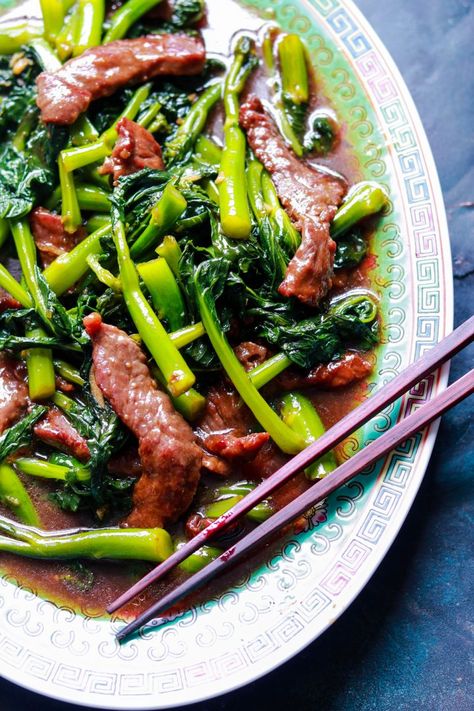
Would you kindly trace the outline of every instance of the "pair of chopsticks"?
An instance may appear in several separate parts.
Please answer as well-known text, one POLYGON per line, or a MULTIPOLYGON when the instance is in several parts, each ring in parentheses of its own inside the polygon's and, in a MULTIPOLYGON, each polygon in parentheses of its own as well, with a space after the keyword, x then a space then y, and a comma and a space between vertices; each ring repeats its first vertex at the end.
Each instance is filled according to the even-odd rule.
MULTIPOLYGON (((388 453, 395 447, 439 417, 474 392, 474 368, 433 399, 418 409, 341 465, 335 471, 316 483, 285 507, 274 514, 200 571, 172 590, 117 633, 117 639, 122 640, 196 589, 254 550, 335 490, 388 453)), ((344 439, 466 346, 474 339, 474 315, 390 382, 341 420, 317 440, 298 454, 228 511, 184 545, 109 605, 108 612, 114 612, 128 602, 152 583, 157 581, 211 538, 231 524, 291 478, 344 439)))

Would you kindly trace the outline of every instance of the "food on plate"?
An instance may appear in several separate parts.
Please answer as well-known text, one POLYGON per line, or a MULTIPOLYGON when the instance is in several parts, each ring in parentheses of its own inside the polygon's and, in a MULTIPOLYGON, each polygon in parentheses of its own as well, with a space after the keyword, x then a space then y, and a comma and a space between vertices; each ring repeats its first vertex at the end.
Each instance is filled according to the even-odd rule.
MULTIPOLYGON (((18 579, 30 580, 34 570, 27 559, 42 558, 42 586, 80 602, 86 591, 81 576, 64 575, 64 560, 87 560, 99 606, 104 607, 140 571, 95 559, 159 561, 212 522, 365 397, 365 381, 373 370, 380 329, 379 300, 370 289, 371 237, 379 213, 389 204, 383 186, 358 180, 351 151, 301 38, 268 21, 259 31, 235 28, 227 56, 216 53, 208 34, 214 15, 202 0, 171 0, 161 3, 129 1, 109 12, 103 1, 91 2, 92 16, 86 23, 79 3, 56 3, 62 12, 53 14, 43 2, 44 20, 21 28, 5 25, 1 32, 0 179, 0 540, 3 567, 14 566, 18 579)), ((260 522, 337 466, 340 452, 330 452, 247 514, 245 522, 227 533, 231 537, 260 522)), ((182 563, 181 574, 193 572, 220 553, 219 541, 182 563)))

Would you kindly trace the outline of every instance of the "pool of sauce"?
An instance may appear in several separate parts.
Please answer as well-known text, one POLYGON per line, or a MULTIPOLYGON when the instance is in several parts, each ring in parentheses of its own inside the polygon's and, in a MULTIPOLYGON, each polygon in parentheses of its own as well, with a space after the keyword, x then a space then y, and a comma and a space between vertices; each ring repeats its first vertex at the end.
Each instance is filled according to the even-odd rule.
MULTIPOLYGON (((107 605, 151 568, 149 564, 138 562, 129 563, 104 561, 97 562, 85 561, 83 568, 78 569, 74 562, 43 561, 21 558, 8 554, 1 554, 1 570, 19 584, 26 586, 45 598, 92 616, 102 616, 107 605)), ((269 17, 262 17, 231 0, 207 0, 207 13, 201 27, 208 51, 215 54, 227 55, 229 46, 234 36, 243 29, 257 33, 269 17)), ((330 391, 306 391, 328 429, 362 401, 366 394, 366 383, 358 383, 340 390, 330 391)), ((48 494, 56 488, 53 484, 24 478, 25 482, 46 528, 50 530, 90 525, 91 521, 82 513, 65 513, 48 500, 48 494)), ((333 151, 323 159, 318 159, 317 163, 344 176, 350 185, 361 178, 357 161, 351 148, 344 138, 344 127, 341 127, 341 135, 333 151)), ((269 544, 212 586, 193 596, 192 602, 203 600, 241 579, 248 571, 266 560, 270 549, 279 543, 269 544)), ((157 586, 152 586, 120 612, 120 616, 127 619, 135 616, 185 576, 177 572, 157 586)), ((374 267, 375 257, 369 254, 359 267, 347 273, 342 291, 346 294, 350 289, 370 286, 369 272, 374 267)), ((274 496, 277 505, 292 499, 310 484, 301 475, 288 484, 283 492, 274 496)), ((246 91, 256 93, 263 99, 270 100, 268 84, 262 71, 252 77, 246 91)), ((330 100, 319 92, 317 78, 313 78, 311 111, 317 108, 331 109, 330 100)), ((218 111, 211 118, 208 130, 219 141, 223 117, 218 111)), ((37 3, 33 0, 24 4, 24 14, 17 10, 8 15, 17 17, 21 14, 38 16, 37 3)), ((337 450, 338 457, 343 458, 343 443, 337 450)), ((0 508, 0 512, 8 516, 9 512, 0 508)), ((235 480, 241 479, 236 471, 235 480)), ((223 484, 220 479, 215 486, 223 484)))

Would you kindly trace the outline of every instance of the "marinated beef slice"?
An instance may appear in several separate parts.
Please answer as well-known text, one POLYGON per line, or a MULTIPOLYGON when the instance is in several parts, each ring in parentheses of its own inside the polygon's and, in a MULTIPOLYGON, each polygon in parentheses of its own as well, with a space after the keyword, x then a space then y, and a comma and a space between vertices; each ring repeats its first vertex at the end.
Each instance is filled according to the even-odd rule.
POLYGON ((320 364, 306 373, 295 370, 288 370, 284 372, 275 379, 276 389, 291 390, 313 387, 321 389, 337 389, 362 380, 370 374, 374 367, 374 358, 371 354, 352 352, 348 352, 339 359, 326 364, 320 364))
POLYGON ((91 314, 83 322, 93 343, 93 362, 95 378, 98 386, 117 414, 138 440, 138 450, 143 469, 143 473, 135 485, 133 497, 133 510, 124 524, 133 527, 162 527, 176 520, 191 504, 199 482, 202 456, 191 428, 175 410, 168 396, 158 390, 147 365, 145 355, 138 345, 124 332, 113 326, 103 323, 99 314, 91 314))
POLYGON ((305 304, 316 307, 332 286, 334 255, 336 246, 330 235, 330 224, 346 192, 346 187, 342 181, 331 174, 313 168, 300 160, 285 144, 274 122, 266 113, 260 100, 253 95, 242 106, 240 112, 240 122, 247 134, 249 145, 271 175, 281 202, 298 230, 302 232, 302 242, 289 264, 285 278, 278 291, 286 297, 296 297, 305 304))
POLYGON ((17 309, 21 308, 21 304, 15 299, 6 291, 0 287, 0 314, 7 310, 12 309, 17 309))
POLYGON ((127 85, 143 82, 155 77, 164 75, 179 76, 187 76, 199 74, 203 70, 206 56, 204 44, 200 38, 185 35, 171 34, 164 34, 114 41, 102 46, 91 48, 79 56, 71 59, 55 72, 42 72, 36 80, 38 92, 37 104, 41 111, 41 117, 44 122, 65 125, 72 125, 94 100, 112 95, 115 91, 127 85))
POLYGON ((117 125, 118 138, 111 156, 105 159, 104 163, 98 171, 102 174, 112 174, 114 185, 120 176, 130 174, 146 168, 160 170, 164 169, 161 148, 151 133, 143 127, 127 118, 122 118, 117 125))
POLYGON ((204 451, 203 467, 219 476, 228 476, 232 471, 231 462, 236 459, 245 460, 253 458, 259 450, 269 439, 268 432, 252 432, 256 425, 255 421, 250 411, 233 388, 223 381, 221 384, 210 389, 207 398, 206 407, 196 427, 196 433, 198 440, 204 451))
POLYGON ((52 213, 48 210, 42 207, 38 207, 33 210, 30 216, 30 225, 36 246, 40 254, 44 269, 59 256, 70 251, 80 242, 84 239, 87 233, 83 227, 81 227, 72 233, 66 231, 60 215, 52 213))
POLYGON ((0 434, 14 423, 25 413, 28 406, 28 390, 26 378, 26 369, 24 364, 5 352, 0 352, 0 434))
POLYGON ((90 457, 90 451, 87 442, 77 431, 72 425, 64 414, 57 407, 52 407, 48 411, 34 426, 34 434, 42 441, 50 446, 72 455, 82 461, 87 461, 90 457))

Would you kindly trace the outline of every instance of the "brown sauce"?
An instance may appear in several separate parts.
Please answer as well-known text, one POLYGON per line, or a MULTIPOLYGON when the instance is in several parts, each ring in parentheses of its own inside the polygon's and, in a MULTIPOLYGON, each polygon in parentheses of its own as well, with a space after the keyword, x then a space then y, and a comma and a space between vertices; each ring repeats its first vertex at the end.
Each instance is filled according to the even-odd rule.
MULTIPOLYGON (((103 615, 106 606, 151 568, 149 564, 137 562, 128 563, 103 561, 97 562, 85 561, 79 576, 84 589, 79 589, 71 580, 78 575, 77 563, 67 561, 38 561, 2 553, 0 563, 3 574, 32 589, 40 595, 59 604, 68 606, 91 616, 103 615)), ((208 51, 222 55, 227 54, 230 41, 237 28, 249 29, 256 32, 268 18, 263 18, 237 4, 234 0, 207 0, 207 14, 202 29, 208 51)), ((366 383, 359 383, 336 391, 311 391, 307 392, 327 428, 333 425, 363 400, 366 394, 366 383)), ((83 513, 70 514, 62 511, 48 500, 48 494, 56 487, 45 482, 23 478, 43 521, 49 530, 91 525, 91 521, 83 513)), ((350 185, 360 179, 361 175, 353 149, 344 138, 344 127, 341 127, 341 136, 334 149, 326 158, 318 159, 317 163, 344 176, 350 185)), ((193 598, 193 602, 204 600, 245 576, 247 572, 265 560, 275 543, 267 546, 216 583, 215 589, 208 588, 193 598)), ((152 586, 120 612, 120 617, 129 618, 135 616, 185 576, 178 572, 157 586, 152 586)), ((345 293, 354 288, 370 287, 369 274, 375 263, 375 257, 369 254, 360 266, 344 275, 344 287, 334 289, 334 293, 345 293)), ((298 476, 274 497, 277 505, 283 505, 310 485, 303 476, 298 476)), ((261 71, 254 75, 247 90, 256 93, 263 98, 268 98, 268 85, 261 71)), ((311 108, 331 108, 330 98, 323 96, 319 90, 316 77, 313 88, 314 99, 311 108)), ((223 118, 217 111, 210 122, 209 131, 219 140, 223 118)), ((337 450, 338 459, 343 459, 344 442, 337 450)), ((236 470, 232 478, 236 481, 244 477, 236 470)), ((0 512, 8 516, 9 512, 0 508, 0 512)))

